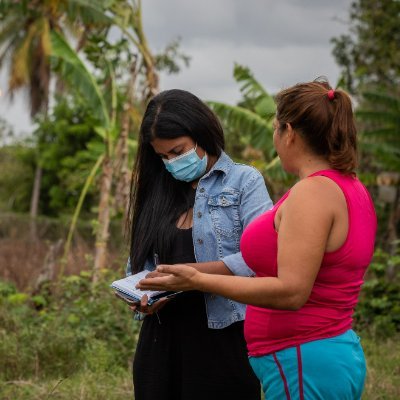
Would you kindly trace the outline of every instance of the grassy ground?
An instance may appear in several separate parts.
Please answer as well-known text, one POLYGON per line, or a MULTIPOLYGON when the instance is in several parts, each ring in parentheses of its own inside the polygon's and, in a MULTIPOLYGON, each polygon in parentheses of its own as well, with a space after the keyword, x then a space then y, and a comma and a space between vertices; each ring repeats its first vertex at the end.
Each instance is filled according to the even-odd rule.
POLYGON ((367 361, 368 374, 366 384, 363 400, 395 400, 400 399, 400 336, 385 341, 373 340, 370 338, 364 338, 362 341, 367 361))
POLYGON ((119 374, 97 373, 86 371, 64 379, 57 379, 46 381, 20 381, 0 382, 0 400, 43 400, 47 399, 70 400, 121 400, 133 399, 131 378, 129 371, 124 371, 119 374))
MULTIPOLYGON (((0 382, 0 400, 36 400, 51 399, 68 400, 72 399, 87 400, 111 400, 128 399, 133 397, 132 391, 131 374, 128 369, 109 373, 99 371, 95 372, 88 370, 78 373, 69 377, 45 381, 25 380, 17 380, 5 382, 0 382)), ((400 400, 400 336, 384 341, 377 341, 370 338, 364 338, 363 342, 368 364, 368 377, 363 400, 400 400)))

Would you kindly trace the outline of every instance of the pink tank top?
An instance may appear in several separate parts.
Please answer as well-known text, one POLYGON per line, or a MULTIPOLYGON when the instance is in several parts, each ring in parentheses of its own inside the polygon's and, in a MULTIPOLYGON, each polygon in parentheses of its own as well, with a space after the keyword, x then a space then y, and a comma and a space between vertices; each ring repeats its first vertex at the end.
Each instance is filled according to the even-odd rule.
MULTIPOLYGON (((333 180, 342 190, 346 199, 348 211, 349 230, 344 244, 337 251, 325 253, 323 260, 309 299, 303 307, 296 311, 276 310, 251 306, 247 307, 245 323, 245 336, 250 356, 261 356, 310 341, 336 336, 351 328, 353 311, 357 303, 364 275, 373 255, 377 223, 372 199, 363 184, 356 178, 343 175, 334 170, 324 170, 315 173, 310 176, 324 176, 333 180)), ((240 246, 244 260, 251 267, 258 277, 277 277, 277 234, 274 228, 274 217, 279 207, 289 195, 289 190, 274 207, 253 221, 245 230, 242 236, 240 246)))

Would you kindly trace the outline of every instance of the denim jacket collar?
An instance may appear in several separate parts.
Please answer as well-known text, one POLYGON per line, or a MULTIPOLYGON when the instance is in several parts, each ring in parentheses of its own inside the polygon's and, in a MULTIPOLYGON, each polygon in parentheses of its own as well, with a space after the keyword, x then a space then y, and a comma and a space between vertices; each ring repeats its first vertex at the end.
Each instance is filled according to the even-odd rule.
POLYGON ((234 164, 232 160, 225 152, 221 150, 221 153, 219 157, 208 173, 205 174, 201 179, 207 178, 208 177, 217 171, 222 171, 226 176, 232 168, 234 164))

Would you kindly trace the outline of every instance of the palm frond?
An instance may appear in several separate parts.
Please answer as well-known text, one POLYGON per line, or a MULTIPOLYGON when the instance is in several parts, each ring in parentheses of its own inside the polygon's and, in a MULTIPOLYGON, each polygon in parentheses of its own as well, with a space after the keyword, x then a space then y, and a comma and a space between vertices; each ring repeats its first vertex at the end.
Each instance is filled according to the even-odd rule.
POLYGON ((71 20, 72 20, 79 16, 85 24, 94 24, 97 26, 101 24, 108 24, 112 23, 112 19, 111 14, 107 12, 110 8, 114 2, 113 0, 104 1, 98 0, 68 0, 68 5, 67 12, 71 20))
POLYGON ((365 127, 360 136, 360 147, 364 153, 373 156, 374 163, 380 168, 388 170, 400 171, 400 98, 383 92, 363 92, 364 105, 356 113, 357 118, 362 122, 365 127))
POLYGON ((4 45, 0 55, 0 68, 1 68, 5 60, 7 60, 10 55, 11 59, 13 58, 12 54, 15 48, 18 47, 18 41, 20 41, 20 39, 16 34, 12 39, 11 38, 5 47, 4 45))
POLYGON ((356 113, 356 117, 365 121, 372 122, 378 122, 386 124, 391 123, 400 125, 400 112, 387 111, 371 110, 357 110, 356 113))
POLYGON ((61 73, 65 80, 69 83, 71 87, 77 90, 80 94, 86 98, 95 115, 104 123, 106 127, 110 127, 110 119, 107 107, 103 95, 94 77, 87 68, 84 63, 61 35, 53 31, 51 32, 52 54, 55 58, 61 60, 61 73))
POLYGON ((41 18, 40 22, 41 28, 40 42, 43 56, 47 58, 51 55, 51 43, 50 30, 50 26, 49 21, 45 18, 41 18))
POLYGON ((249 68, 236 63, 235 62, 234 71, 234 77, 237 82, 242 84, 240 90, 244 97, 249 98, 257 98, 266 96, 270 96, 265 90, 263 86, 255 79, 252 73, 249 68))
POLYGON ((362 142, 360 146, 362 153, 374 155, 374 163, 387 170, 396 171, 400 171, 400 146, 394 147, 390 144, 384 143, 362 142))
POLYGON ((8 43, 8 42, 13 39, 9 39, 12 38, 19 37, 18 33, 19 33, 16 27, 20 21, 20 17, 16 16, 12 18, 10 18, 6 21, 2 21, 1 29, 0 34, 0 46, 1 46, 8 43))
POLYGON ((249 110, 239 106, 234 106, 218 102, 207 102, 207 103, 219 117, 227 130, 235 130, 239 132, 244 136, 248 136, 251 144, 255 147, 263 150, 265 154, 270 155, 270 151, 272 147, 272 137, 273 131, 271 122, 266 120, 257 114, 249 110))
POLYGON ((381 105, 393 110, 397 110, 398 113, 400 109, 400 100, 397 98, 389 95, 385 93, 377 92, 364 92, 362 95, 365 99, 371 103, 373 103, 381 105))
POLYGON ((249 108, 264 118, 271 119, 275 115, 276 107, 273 98, 256 79, 248 67, 245 67, 235 63, 234 72, 234 76, 237 82, 241 84, 240 90, 244 98, 243 104, 245 108, 249 108))
POLYGON ((395 140, 400 141, 400 127, 396 128, 391 126, 387 127, 385 127, 367 130, 361 133, 360 136, 364 142, 365 141, 378 140, 380 141, 385 140, 395 140))
POLYGON ((11 73, 9 79, 9 88, 11 92, 27 84, 29 84, 30 80, 30 67, 32 58, 31 55, 31 50, 32 42, 34 38, 37 31, 37 24, 31 24, 28 30, 27 34, 23 39, 18 48, 14 51, 13 56, 12 62, 11 73))

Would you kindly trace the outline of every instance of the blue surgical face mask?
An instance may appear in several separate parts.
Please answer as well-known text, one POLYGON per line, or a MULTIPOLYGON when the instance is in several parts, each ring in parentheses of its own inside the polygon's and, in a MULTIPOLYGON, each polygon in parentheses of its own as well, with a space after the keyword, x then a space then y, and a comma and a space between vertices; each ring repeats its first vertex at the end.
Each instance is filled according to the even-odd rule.
POLYGON ((196 143, 196 147, 181 155, 169 160, 163 160, 166 168, 172 175, 175 179, 187 182, 191 182, 201 177, 206 172, 207 164, 207 155, 206 153, 202 159, 196 154, 197 145, 196 143))

